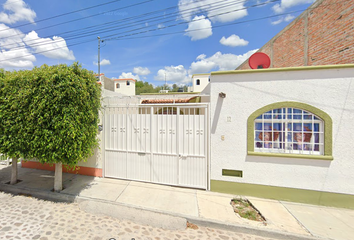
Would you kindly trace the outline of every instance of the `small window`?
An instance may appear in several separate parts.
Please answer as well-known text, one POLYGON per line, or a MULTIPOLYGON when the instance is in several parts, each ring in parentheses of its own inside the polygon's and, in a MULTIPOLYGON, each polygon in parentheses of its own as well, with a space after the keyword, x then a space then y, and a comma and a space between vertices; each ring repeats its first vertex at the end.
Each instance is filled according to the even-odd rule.
POLYGON ((120 84, 118 83, 116 83, 116 88, 120 88, 120 84))
POLYGON ((196 81, 196 85, 200 85, 200 79, 197 79, 196 81))
POLYGON ((130 84, 129 80, 128 82, 127 80, 126 85, 129 86, 130 84))

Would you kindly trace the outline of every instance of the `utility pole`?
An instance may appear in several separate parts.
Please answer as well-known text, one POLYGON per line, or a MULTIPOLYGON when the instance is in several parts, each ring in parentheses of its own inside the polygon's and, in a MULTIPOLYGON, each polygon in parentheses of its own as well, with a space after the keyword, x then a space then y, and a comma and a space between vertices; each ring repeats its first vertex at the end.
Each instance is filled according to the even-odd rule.
POLYGON ((98 76, 99 82, 101 80, 100 77, 100 41, 101 43, 100 38, 98 35, 97 39, 98 37, 98 76))

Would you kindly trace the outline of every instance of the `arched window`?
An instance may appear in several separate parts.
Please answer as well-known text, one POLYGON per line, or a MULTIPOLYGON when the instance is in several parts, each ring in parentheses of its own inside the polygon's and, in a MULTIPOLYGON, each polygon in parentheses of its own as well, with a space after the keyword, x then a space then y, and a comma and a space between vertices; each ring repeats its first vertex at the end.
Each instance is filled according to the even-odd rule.
POLYGON ((126 85, 129 86, 130 84, 129 80, 128 82, 127 80, 126 85))
POLYGON ((200 85, 200 79, 197 79, 196 81, 196 85, 200 85))
POLYGON ((248 120, 248 153, 252 155, 273 154, 277 154, 300 157, 317 156, 322 158, 326 155, 328 159, 332 160, 332 120, 325 112, 306 104, 294 102, 284 102, 280 103, 275 103, 264 107, 258 110, 251 115, 248 120))
POLYGON ((118 83, 116 83, 116 88, 120 88, 120 84, 118 83))

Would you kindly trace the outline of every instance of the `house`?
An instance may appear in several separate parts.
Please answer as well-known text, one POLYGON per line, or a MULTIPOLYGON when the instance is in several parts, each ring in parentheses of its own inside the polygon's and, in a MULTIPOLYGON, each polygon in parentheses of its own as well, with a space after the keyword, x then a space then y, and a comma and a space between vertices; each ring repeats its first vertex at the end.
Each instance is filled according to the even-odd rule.
POLYGON ((332 206, 354 208, 354 200, 353 175, 354 167, 349 153, 352 145, 351 136, 354 132, 351 126, 354 104, 349 96, 353 95, 354 67, 353 63, 354 55, 354 30, 352 26, 354 15, 354 1, 318 0, 259 50, 270 57, 271 64, 269 69, 258 69, 250 70, 248 59, 234 71, 216 72, 211 73, 210 95, 211 99, 211 163, 210 181, 212 191, 255 196, 299 202, 332 206))
MULTIPOLYGON (((104 89, 118 93, 123 94, 127 96, 131 96, 135 95, 135 86, 136 80, 132 79, 133 78, 121 79, 114 79, 108 78, 103 74, 105 73, 101 73, 99 79, 98 79, 98 83, 102 85, 104 89)), ((96 78, 98 78, 98 74, 97 76, 96 74, 96 78)))
POLYGON ((352 160, 354 105, 354 64, 344 65, 310 66, 303 67, 238 70, 211 73, 210 101, 211 105, 210 190, 227 193, 330 206, 354 208, 354 164, 352 160))
POLYGON ((210 81, 210 74, 195 74, 193 75, 192 76, 192 88, 189 90, 192 92, 201 92, 206 88, 210 81))

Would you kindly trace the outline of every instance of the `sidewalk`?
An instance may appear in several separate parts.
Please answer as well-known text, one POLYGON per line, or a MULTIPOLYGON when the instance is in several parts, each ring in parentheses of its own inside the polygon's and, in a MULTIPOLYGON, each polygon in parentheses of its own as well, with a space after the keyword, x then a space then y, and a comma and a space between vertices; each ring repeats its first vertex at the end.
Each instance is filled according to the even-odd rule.
POLYGON ((276 239, 331 239, 346 240, 353 239, 354 231, 354 210, 340 209, 279 201, 250 197, 246 197, 262 214, 267 219, 267 226, 262 223, 244 219, 235 214, 230 204, 231 199, 237 196, 206 191, 138 182, 104 178, 98 178, 80 175, 63 173, 64 190, 60 193, 52 193, 54 177, 54 172, 19 167, 18 179, 23 180, 13 186, 6 184, 10 179, 11 173, 11 167, 0 165, 0 191, 9 192, 15 194, 24 194, 40 198, 56 201, 75 202, 84 210, 92 213, 108 215, 121 219, 134 221, 143 224, 172 229, 185 228, 187 220, 194 224, 231 230, 276 239))

